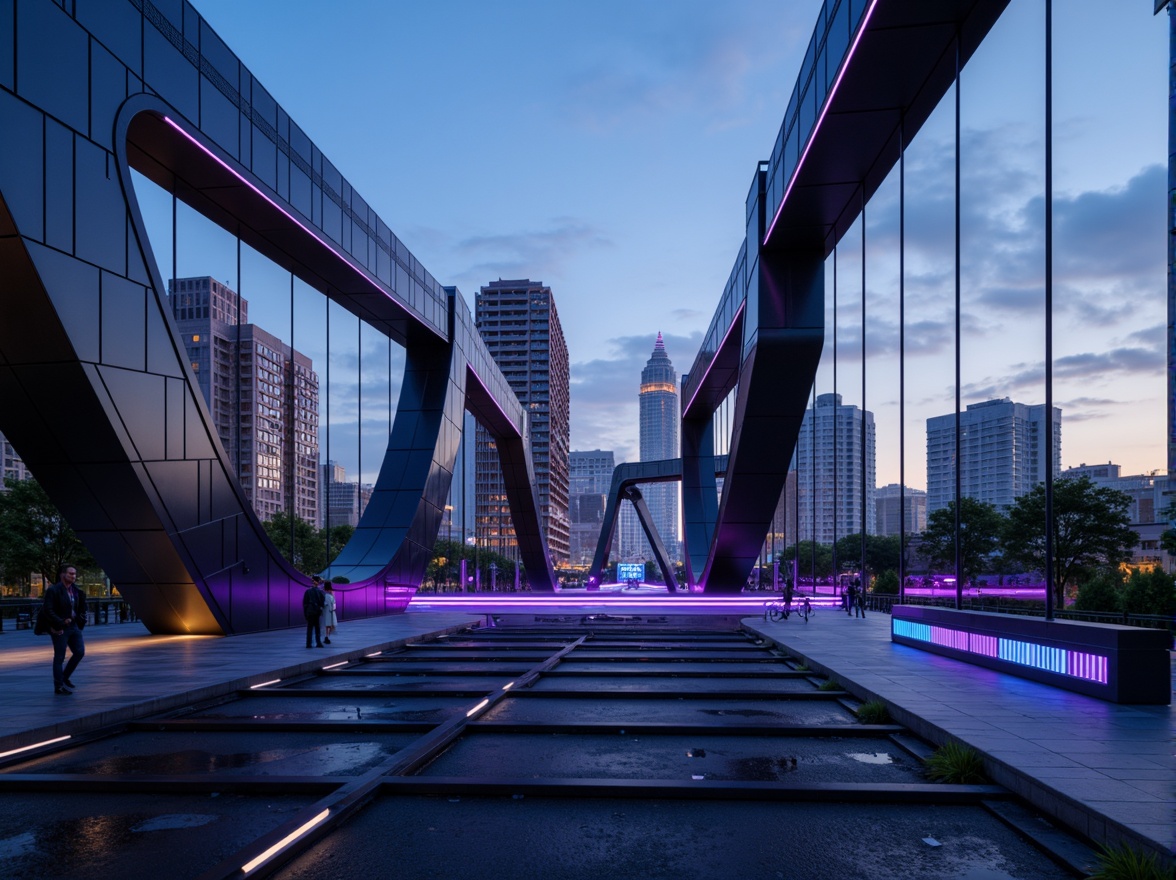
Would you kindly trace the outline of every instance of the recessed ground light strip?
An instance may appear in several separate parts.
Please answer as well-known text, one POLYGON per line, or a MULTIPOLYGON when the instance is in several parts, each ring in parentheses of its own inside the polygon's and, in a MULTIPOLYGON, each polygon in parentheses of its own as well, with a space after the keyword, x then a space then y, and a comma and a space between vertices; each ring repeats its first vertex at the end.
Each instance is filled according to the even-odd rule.
POLYGON ((250 687, 250 689, 256 689, 280 683, 281 679, 280 678, 256 684, 250 687))
POLYGON ((71 735, 65 735, 59 737, 29 745, 10 750, 4 752, 0 752, 0 759, 36 749, 71 739, 71 735))
POLYGON ((320 824, 330 815, 330 809, 324 809, 313 818, 296 829, 256 857, 241 867, 242 872, 246 874, 255 869, 320 824))
POLYGON ((1056 647, 1020 640, 987 635, 941 626, 896 619, 891 622, 894 635, 981 656, 1106 685, 1109 680, 1109 662, 1106 656, 1056 647))
POLYGON ((322 670, 328 670, 336 668, 347 665, 351 661, 346 660, 340 662, 322 667, 322 670))

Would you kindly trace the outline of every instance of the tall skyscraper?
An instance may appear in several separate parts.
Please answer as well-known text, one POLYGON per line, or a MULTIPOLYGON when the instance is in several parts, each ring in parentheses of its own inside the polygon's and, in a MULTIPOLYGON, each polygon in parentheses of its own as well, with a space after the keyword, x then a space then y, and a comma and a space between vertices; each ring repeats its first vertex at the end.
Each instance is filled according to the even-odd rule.
POLYGON ((615 464, 613 450, 597 450, 588 451, 571 451, 570 456, 570 563, 576 567, 591 565, 598 541, 615 464))
POLYGON ((174 279, 169 286, 172 310, 196 380, 204 396, 220 438, 248 498, 260 518, 266 521, 278 512, 289 511, 310 524, 319 521, 318 418, 318 379, 310 359, 271 334, 248 322, 248 301, 210 276, 174 279))
POLYGON ((863 421, 865 429, 865 521, 867 535, 876 532, 875 485, 875 432, 873 414, 854 405, 843 405, 841 394, 827 393, 817 396, 815 411, 812 407, 805 413, 796 450, 797 491, 799 495, 799 540, 827 544, 851 534, 861 534, 863 515, 863 421))
POLYGON ((883 536, 897 536, 903 533, 910 534, 921 534, 926 528, 927 496, 925 491, 909 487, 903 493, 901 484, 889 484, 876 490, 876 520, 877 534, 883 536))
MULTIPOLYGON (((475 322, 488 350, 529 415, 532 455, 544 530, 552 563, 557 566, 567 565, 569 557, 570 522, 569 517, 570 390, 568 350, 551 289, 540 282, 501 279, 481 288, 476 296, 475 322)), ((517 544, 504 491, 498 455, 487 432, 479 427, 476 460, 476 533, 483 546, 517 559, 517 544)))
MULTIPOLYGON (((679 454, 679 430, 680 408, 677 375, 666 351, 662 335, 659 331, 651 355, 642 371, 639 398, 639 445, 641 461, 653 461, 677 458, 679 454)), ((676 562, 681 561, 678 508, 678 483, 654 483, 640 486, 655 526, 671 559, 676 562)), ((640 539, 642 549, 647 551, 643 559, 653 559, 643 532, 640 539)))
MULTIPOLYGON (((1002 510, 1009 508, 1017 499, 1045 479, 1045 444, 1052 436, 1053 450, 1053 476, 1060 474, 1061 440, 1061 409, 1054 407, 1051 431, 1044 405, 1026 405, 1002 398, 969 405, 960 415, 961 494, 965 497, 991 504, 1002 510)), ((954 413, 927 419, 927 510, 929 515, 950 505, 955 495, 955 417, 954 413)))

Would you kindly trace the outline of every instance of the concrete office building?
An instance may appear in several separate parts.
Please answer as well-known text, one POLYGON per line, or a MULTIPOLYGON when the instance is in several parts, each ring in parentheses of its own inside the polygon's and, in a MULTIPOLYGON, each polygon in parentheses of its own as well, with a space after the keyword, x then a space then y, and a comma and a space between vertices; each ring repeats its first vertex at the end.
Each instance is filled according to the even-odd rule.
MULTIPOLYGON (((1026 405, 1003 398, 970 405, 960 415, 961 494, 965 497, 991 504, 1002 510, 1009 508, 1016 499, 1044 480, 1046 474, 1045 443, 1053 439, 1053 476, 1060 475, 1061 439, 1061 409, 1054 406, 1051 431, 1044 405, 1026 405)), ((927 419, 927 514, 949 507, 955 494, 956 419, 954 413, 927 419)))
POLYGON ((371 498, 373 486, 355 481, 347 481, 345 468, 333 460, 321 465, 321 488, 320 497, 323 501, 320 525, 324 527, 333 527, 341 525, 356 527, 371 498))
POLYGON ((817 396, 815 408, 806 409, 796 448, 797 491, 799 495, 798 525, 800 541, 814 540, 821 544, 831 544, 844 536, 861 533, 864 514, 866 534, 875 534, 875 431, 873 414, 854 405, 843 405, 841 394, 827 393, 817 396), (863 456, 863 422, 865 431, 863 456), (863 464, 865 469, 863 498, 863 464))
POLYGON ((910 534, 919 534, 925 531, 927 523, 927 493, 923 490, 907 487, 904 494, 901 484, 889 484, 876 490, 876 534, 883 536, 897 536, 903 533, 910 534))
MULTIPOLYGON (((481 288, 476 296, 475 323, 484 345, 529 416, 532 457, 540 506, 540 516, 552 565, 566 565, 570 552, 569 490, 570 419, 570 387, 568 350, 551 289, 540 282, 501 279, 481 288)), ((497 452, 488 433, 479 426, 476 446, 475 527, 479 545, 517 559, 517 542, 512 525, 497 452)))
POLYGON ((208 406, 218 434, 246 494, 260 519, 267 520, 278 512, 289 511, 310 524, 319 520, 318 425, 318 379, 310 359, 259 327, 248 323, 248 301, 225 285, 207 276, 174 279, 169 286, 170 305, 194 376, 208 406))

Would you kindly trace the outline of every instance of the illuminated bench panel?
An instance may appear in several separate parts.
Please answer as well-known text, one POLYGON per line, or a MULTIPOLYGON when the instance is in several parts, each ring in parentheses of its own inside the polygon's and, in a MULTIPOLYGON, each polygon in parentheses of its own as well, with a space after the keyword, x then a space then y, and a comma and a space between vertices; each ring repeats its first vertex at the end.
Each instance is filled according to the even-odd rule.
POLYGON ((1166 704, 1171 702, 1171 679, 1168 655, 1169 635, 1164 631, 1114 625, 1057 620, 918 606, 894 606, 892 618, 892 641, 1111 701, 1123 703, 1166 704))

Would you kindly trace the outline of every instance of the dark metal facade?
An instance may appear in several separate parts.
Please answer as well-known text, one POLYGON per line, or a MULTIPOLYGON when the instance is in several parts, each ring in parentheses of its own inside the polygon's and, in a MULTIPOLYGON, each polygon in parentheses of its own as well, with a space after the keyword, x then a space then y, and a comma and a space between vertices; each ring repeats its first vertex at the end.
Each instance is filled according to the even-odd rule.
POLYGON ((758 558, 783 488, 824 343, 824 261, 898 160, 905 139, 909 142, 953 83, 957 64, 966 63, 1003 11, 1008 0, 827 0, 819 15, 809 48, 770 159, 757 168, 746 203, 747 235, 700 350, 682 384, 682 450, 683 511, 687 581, 710 592, 740 592, 758 558), (735 394, 727 471, 721 499, 716 494, 713 432, 715 411, 733 390, 735 394))
POLYGON ((224 634, 296 625, 305 581, 277 552, 247 502, 187 367, 131 182, 132 167, 407 349, 407 374, 376 490, 353 540, 325 574, 351 581, 338 595, 341 615, 354 617, 402 610, 424 573, 442 518, 460 437, 463 407, 473 411, 498 439, 522 556, 534 588, 555 586, 541 534, 525 412, 482 346, 460 294, 437 283, 188 3, 178 0, 75 0, 66 9, 48 0, 0 0, 0 419, 3 432, 152 632, 224 634))

